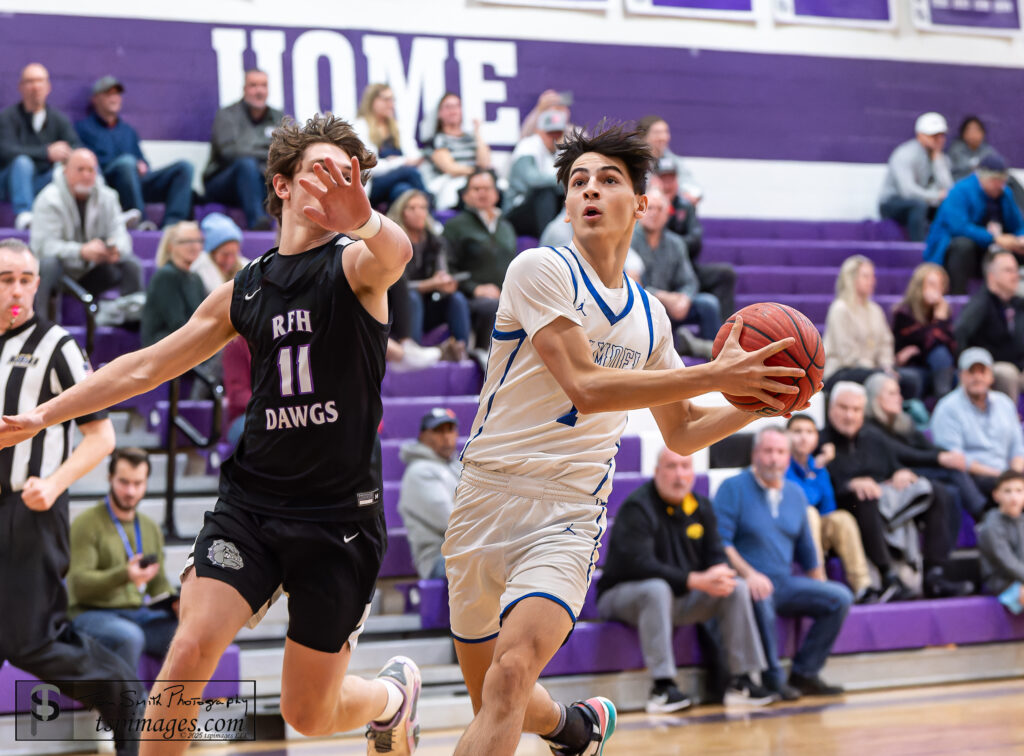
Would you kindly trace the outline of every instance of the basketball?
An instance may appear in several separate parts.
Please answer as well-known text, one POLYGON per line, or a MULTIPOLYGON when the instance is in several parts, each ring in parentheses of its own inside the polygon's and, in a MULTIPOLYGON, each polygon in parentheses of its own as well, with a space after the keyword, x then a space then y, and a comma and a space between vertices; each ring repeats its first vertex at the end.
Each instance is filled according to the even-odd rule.
POLYGON ((776 382, 796 384, 800 389, 799 394, 773 394, 787 402, 783 409, 775 410, 756 398, 723 394, 732 405, 739 409, 767 417, 783 415, 803 406, 814 393, 822 378, 825 361, 823 345, 818 331, 806 316, 794 308, 773 302, 751 304, 743 308, 728 319, 719 330, 713 344, 712 359, 717 358, 731 331, 736 317, 740 316, 744 322, 738 341, 744 350, 750 352, 789 337, 794 337, 797 343, 765 360, 766 365, 803 368, 807 375, 802 378, 775 377, 776 382))

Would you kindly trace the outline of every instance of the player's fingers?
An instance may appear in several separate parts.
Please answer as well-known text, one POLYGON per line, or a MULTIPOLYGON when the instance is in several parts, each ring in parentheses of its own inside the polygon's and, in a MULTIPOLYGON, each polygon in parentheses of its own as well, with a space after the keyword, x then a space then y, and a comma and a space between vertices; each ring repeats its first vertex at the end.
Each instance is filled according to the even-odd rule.
MULTIPOLYGON (((314 174, 323 184, 328 190, 338 184, 332 172, 326 169, 323 164, 318 163, 314 163, 313 170, 314 174)), ((329 157, 324 160, 330 160, 329 157)))
POLYGON ((9 429, 20 429, 24 426, 20 416, 11 416, 5 415, 0 418, 9 429))
POLYGON ((762 377, 777 378, 789 378, 800 379, 806 377, 806 371, 802 368, 798 368, 779 366, 765 366, 758 372, 762 377))
POLYGON ((304 189, 317 199, 321 199, 327 195, 327 191, 320 182, 316 182, 306 178, 300 178, 299 183, 304 189))
POLYGON ((781 340, 765 346, 755 352, 758 357, 763 360, 785 350, 794 345, 796 341, 794 337, 788 337, 781 340))
POLYGON ((739 339, 743 326, 742 316, 736 315, 734 321, 733 326, 727 339, 728 342, 732 342, 739 345, 739 339))
POLYGON ((345 179, 340 165, 331 157, 325 157, 325 164, 331 177, 338 186, 343 186, 348 183, 345 179))
POLYGON ((795 394, 799 393, 799 387, 791 384, 782 383, 765 378, 761 380, 760 389, 762 390, 774 393, 795 394))
POLYGON ((764 403, 773 409, 780 410, 784 408, 785 404, 778 398, 762 390, 754 390, 749 394, 754 398, 764 403))
POLYGON ((352 184, 358 182, 360 179, 360 163, 357 157, 353 156, 351 159, 351 179, 346 183, 352 184))
POLYGON ((320 209, 309 206, 303 206, 303 213, 307 218, 321 226, 326 226, 328 223, 328 218, 320 209))

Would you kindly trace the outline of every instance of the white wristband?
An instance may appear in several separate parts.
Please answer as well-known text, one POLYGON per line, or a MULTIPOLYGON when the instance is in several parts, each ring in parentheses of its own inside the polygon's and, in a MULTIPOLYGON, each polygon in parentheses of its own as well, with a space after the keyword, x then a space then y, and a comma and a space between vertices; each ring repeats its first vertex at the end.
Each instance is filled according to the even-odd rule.
POLYGON ((381 230, 383 223, 380 213, 375 210, 371 210, 371 216, 365 224, 351 232, 351 235, 355 236, 362 240, 368 239, 377 235, 381 230))

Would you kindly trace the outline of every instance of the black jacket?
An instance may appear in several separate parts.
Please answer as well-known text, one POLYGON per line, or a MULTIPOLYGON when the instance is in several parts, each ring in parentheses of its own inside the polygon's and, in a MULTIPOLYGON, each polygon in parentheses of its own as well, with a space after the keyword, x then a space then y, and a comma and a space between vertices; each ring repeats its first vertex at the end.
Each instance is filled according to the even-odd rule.
POLYGON ((922 433, 915 428, 906 434, 899 434, 893 430, 883 426, 874 419, 870 419, 866 423, 883 434, 902 466, 908 468, 939 467, 938 454, 944 450, 933 443, 922 433))
POLYGON ((840 434, 830 426, 826 428, 821 437, 821 444, 832 442, 835 446, 836 456, 827 466, 837 498, 851 493, 849 482, 854 478, 866 476, 880 483, 890 479, 896 471, 905 467, 900 461, 887 438, 878 428, 866 423, 853 439, 840 434))
POLYGON ((32 127, 32 117, 24 108, 22 103, 18 102, 0 111, 0 168, 8 166, 17 156, 24 154, 32 159, 37 173, 49 170, 52 165, 47 154, 47 147, 54 142, 65 141, 73 148, 80 147, 80 140, 70 121, 64 114, 52 107, 46 105, 46 116, 43 127, 37 134, 32 127))
POLYGON ((649 481, 631 493, 619 510, 610 533, 607 558, 597 587, 599 595, 622 582, 661 578, 667 582, 676 596, 688 593, 686 582, 690 571, 702 571, 726 560, 717 528, 717 521, 710 500, 694 493, 698 507, 690 514, 686 514, 681 506, 668 504, 658 494, 653 481, 649 481))
POLYGON ((995 361, 1011 362, 1019 368, 1024 368, 1024 299, 1015 296, 1005 303, 985 287, 973 295, 957 319, 954 330, 957 344, 960 349, 976 346, 985 348, 992 356, 995 361), (1007 318, 1007 309, 1014 310, 1014 328, 1011 334, 1007 318))

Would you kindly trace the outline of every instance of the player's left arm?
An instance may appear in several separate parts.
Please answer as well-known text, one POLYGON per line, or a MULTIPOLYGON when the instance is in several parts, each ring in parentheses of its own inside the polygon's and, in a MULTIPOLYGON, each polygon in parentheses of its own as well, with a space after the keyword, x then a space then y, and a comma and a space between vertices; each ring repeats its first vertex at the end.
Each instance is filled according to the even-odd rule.
POLYGON ((342 165, 327 156, 322 164, 316 163, 313 169, 317 182, 302 178, 298 181, 319 203, 319 207, 307 206, 303 208, 303 215, 323 227, 361 240, 351 247, 355 253, 354 265, 346 265, 345 273, 353 290, 359 295, 367 292, 380 296, 400 278, 412 254, 411 242, 401 228, 385 216, 372 209, 364 187, 359 179, 360 173, 358 158, 352 156, 350 165, 342 165))
POLYGON ((58 497, 76 481, 92 470, 114 449, 116 440, 114 429, 110 419, 102 419, 80 424, 79 429, 84 436, 69 457, 47 478, 29 477, 22 490, 22 499, 28 508, 37 511, 45 511, 50 509, 58 497))

